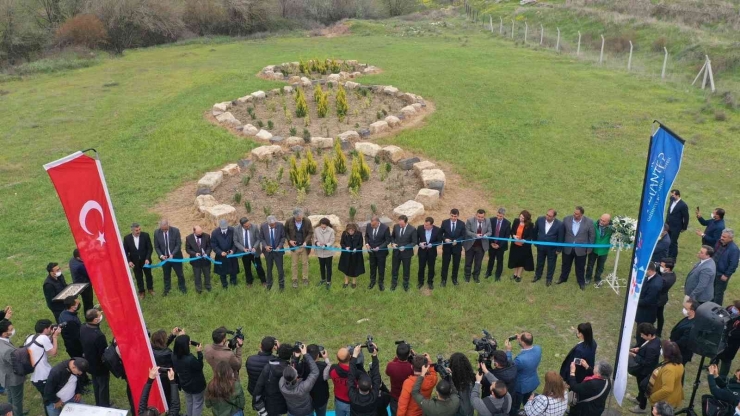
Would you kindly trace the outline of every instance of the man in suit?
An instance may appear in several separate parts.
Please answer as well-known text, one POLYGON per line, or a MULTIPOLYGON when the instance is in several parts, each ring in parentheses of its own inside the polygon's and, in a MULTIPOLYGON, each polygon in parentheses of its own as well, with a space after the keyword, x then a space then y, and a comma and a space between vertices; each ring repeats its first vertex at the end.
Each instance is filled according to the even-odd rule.
MULTIPOLYGON (((534 239, 537 241, 553 243, 563 243, 565 230, 561 221, 556 218, 557 212, 553 209, 549 209, 545 216, 541 216, 536 220, 533 231, 534 239)), ((557 255, 562 251, 562 247, 549 245, 536 245, 537 249, 537 259, 535 271, 535 276, 532 282, 536 282, 541 279, 546 260, 547 262, 546 286, 551 286, 557 262, 557 255)))
POLYGON ((96 309, 86 311, 85 318, 86 322, 80 329, 80 340, 82 345, 84 358, 89 362, 89 373, 92 379, 95 402, 95 406, 107 407, 111 407, 109 383, 110 381, 110 371, 103 358, 105 350, 108 346, 107 339, 100 326, 104 319, 103 312, 96 309))
POLYGON ((11 320, 4 319, 0 321, 0 383, 5 389, 8 398, 8 402, 13 406, 13 414, 18 415, 23 415, 23 399, 25 376, 19 376, 14 373, 12 367, 12 356, 17 347, 13 345, 10 340, 16 332, 11 320))
POLYGON ((409 284, 411 259, 414 254, 413 249, 418 241, 416 229, 412 226, 408 226, 408 217, 405 215, 400 215, 391 235, 393 248, 392 265, 392 274, 391 291, 395 290, 398 280, 398 274, 401 263, 403 263, 403 289, 408 292, 409 284))
POLYGON ((538 367, 542 358, 542 350, 540 346, 533 344, 533 335, 528 332, 523 332, 517 336, 517 341, 521 349, 520 353, 514 358, 512 355, 512 346, 508 338, 505 342, 506 354, 509 361, 514 363, 517 374, 510 415, 517 415, 519 409, 529 398, 532 393, 536 390, 540 383, 538 375, 538 367))
POLYGON ((273 283, 273 267, 277 267, 279 289, 284 291, 284 278, 283 259, 284 253, 282 250, 285 243, 285 233, 283 224, 279 223, 274 215, 267 216, 266 223, 261 224, 259 234, 261 238, 260 244, 266 261, 266 272, 267 284, 266 289, 271 290, 273 283))
POLYGON ((479 277, 481 270, 481 265, 485 250, 491 240, 486 239, 491 235, 491 223, 485 216, 485 210, 478 209, 475 216, 467 220, 466 225, 466 241, 462 243, 466 256, 464 274, 465 272, 465 281, 469 283, 471 276, 471 268, 473 278, 476 283, 480 283, 479 277), (475 262, 475 267, 473 270, 473 262, 475 262))
POLYGON ((697 262, 687 276, 684 287, 684 291, 686 298, 690 298, 695 300, 700 304, 710 301, 714 298, 714 284, 716 272, 716 265, 712 258, 714 254, 714 249, 708 246, 703 245, 697 255, 699 262, 697 262))
POLYGON ((693 353, 689 347, 690 334, 693 327, 696 310, 699 305, 695 300, 691 299, 683 303, 683 310, 684 318, 676 324, 670 333, 670 341, 675 342, 678 346, 681 352, 684 366, 692 359, 693 353))
POLYGON ((228 224, 228 220, 220 219, 218 228, 214 229, 211 234, 211 246, 215 254, 215 260, 222 263, 214 265, 214 273, 219 275, 223 288, 227 288, 229 283, 227 279, 227 274, 230 278, 230 282, 233 287, 237 284, 237 278, 239 271, 239 263, 237 258, 228 258, 227 256, 235 253, 234 236, 234 230, 228 224))
POLYGON ((153 251, 152 241, 148 233, 142 232, 139 223, 133 223, 131 226, 131 233, 125 236, 123 240, 123 244, 129 267, 133 270, 137 285, 139 297, 143 298, 147 289, 150 295, 154 295, 152 274, 150 268, 144 268, 145 265, 151 264, 151 258, 153 251), (146 288, 144 282, 144 276, 146 276, 146 288))
POLYGON ((79 249, 73 249, 73 256, 69 262, 69 267, 72 277, 73 283, 84 284, 88 284, 88 286, 81 294, 85 311, 86 310, 91 309, 94 305, 93 294, 93 290, 91 282, 85 266, 80 256, 79 249))
MULTIPOLYGON (((594 221, 584 216, 585 209, 580 206, 576 206, 573 215, 564 218, 563 222, 564 232, 564 243, 589 244, 593 244, 595 238, 594 221)), ((585 291, 585 268, 588 254, 591 253, 592 249, 579 247, 567 247, 563 247, 561 274, 560 279, 555 283, 560 284, 567 282, 573 262, 575 262, 575 270, 580 289, 585 291)))
MULTIPOLYGON (((638 304, 635 319, 636 327, 643 323, 647 323, 654 324, 657 318, 657 313, 660 296, 661 291, 663 287, 663 280, 661 276, 657 274, 655 264, 651 262, 648 265, 640 290, 638 304)), ((641 343, 640 332, 636 332, 636 344, 638 347, 641 343)))
POLYGON ((386 225, 381 223, 377 215, 373 215, 369 224, 367 225, 365 233, 365 245, 368 251, 370 270, 370 281, 368 289, 373 289, 376 283, 376 275, 378 278, 378 286, 380 291, 384 291, 384 278, 386 266, 386 261, 388 254, 387 246, 391 243, 390 228, 386 225))
MULTIPOLYGON (((491 277, 493 270, 494 262, 496 266, 495 281, 500 281, 503 270, 503 260, 505 252, 508 250, 509 245, 508 241, 504 241, 492 239, 488 241, 488 261, 485 279, 491 277)), ((496 217, 490 217, 490 222, 492 230, 492 237, 498 237, 507 238, 510 236, 511 226, 510 222, 505 218, 506 208, 500 207, 497 212, 496 217)))
POLYGON ((58 324, 60 315, 65 309, 63 301, 54 301, 53 299, 64 290, 67 286, 65 278, 58 263, 52 262, 47 265, 46 269, 48 273, 46 278, 42 286, 47 306, 54 316, 58 324))
POLYGON ((196 225, 193 229, 193 233, 186 237, 186 251, 191 258, 201 258, 190 262, 193 269, 195 287, 198 294, 202 293, 202 287, 201 274, 204 278, 205 284, 205 289, 210 292, 212 288, 211 283, 211 263, 206 257, 210 257, 211 249, 210 237, 207 233, 203 233, 202 227, 196 225))
POLYGON ((242 217, 240 221, 241 228, 235 228, 234 237, 234 244, 236 248, 235 253, 248 253, 241 257, 243 266, 245 270, 247 287, 252 287, 253 283, 253 277, 251 265, 254 264, 257 275, 263 286, 266 286, 265 273, 261 263, 259 242, 260 240, 258 227, 253 227, 248 218, 242 217))
POLYGON ((673 189, 670 194, 670 203, 667 216, 667 222, 669 226, 669 230, 671 243, 669 247, 668 257, 676 259, 678 250, 678 239, 681 233, 687 229, 689 221, 689 212, 688 205, 681 199, 681 195, 679 189, 673 189))
POLYGON ((638 387, 637 405, 631 411, 634 413, 646 413, 647 399, 647 391, 641 387, 643 379, 650 376, 654 370, 658 365, 661 353, 661 342, 660 338, 656 337, 656 329, 651 323, 644 323, 637 326, 637 332, 640 338, 636 347, 630 349, 630 361, 634 361, 636 369, 630 371, 631 375, 635 376, 638 387))
POLYGON ((450 260, 452 260, 452 272, 451 276, 453 285, 458 285, 458 275, 462 249, 462 242, 466 237, 465 223, 459 219, 459 209, 453 208, 450 212, 450 218, 443 221, 441 225, 441 238, 445 244, 442 246, 442 260, 441 283, 442 287, 446 286, 447 279, 450 260))
POLYGON ((304 286, 308 286, 309 282, 308 270, 309 268, 309 261, 308 257, 310 250, 307 246, 313 242, 313 230, 311 222, 304 218, 304 214, 303 209, 297 208, 293 211, 293 217, 289 219, 285 222, 285 228, 286 238, 290 248, 294 248, 291 252, 292 264, 291 273, 292 271, 292 284, 293 288, 298 288, 298 262, 301 261, 302 267, 302 280, 304 286))
POLYGON ((709 220, 705 220, 701 214, 701 213, 697 206, 696 217, 700 224, 706 227, 704 231, 696 230, 696 234, 702 238, 702 244, 707 245, 714 248, 721 236, 722 232, 725 228, 725 224, 724 220, 725 210, 721 208, 716 208, 712 213, 712 218, 709 220))
MULTIPOLYGON (((590 284, 593 275, 595 279, 595 287, 599 288, 602 284, 602 275, 604 271, 604 267, 611 247, 594 248, 588 256, 586 272, 586 285, 590 284), (594 265, 595 266, 595 275, 594 272, 594 265)), ((594 222, 594 244, 605 245, 610 244, 613 231, 611 227, 611 214, 605 213, 598 220, 594 222)))
POLYGON ((714 282, 714 293, 713 302, 723 306, 723 299, 726 288, 730 279, 736 270, 740 261, 740 250, 734 241, 734 231, 728 228, 723 230, 720 239, 715 246, 715 251, 713 258, 716 265, 716 274, 714 282))
MULTIPOLYGON (((162 219, 159 223, 159 229, 154 231, 154 248, 160 260, 164 261, 168 259, 182 259, 181 244, 181 236, 179 230, 175 227, 171 227, 167 219, 162 219)), ((171 291, 171 271, 174 270, 178 280, 178 286, 181 292, 186 293, 186 288, 182 263, 176 262, 167 262, 162 266, 164 281, 164 291, 163 295, 165 296, 171 291)))
POLYGON ((437 256, 437 246, 441 243, 440 234, 440 228, 433 225, 435 220, 431 217, 426 217, 423 225, 417 227, 418 247, 417 255, 419 260, 418 281, 417 289, 423 288, 425 271, 427 271, 427 285, 431 291, 434 287, 433 283, 435 272, 435 264, 437 256))

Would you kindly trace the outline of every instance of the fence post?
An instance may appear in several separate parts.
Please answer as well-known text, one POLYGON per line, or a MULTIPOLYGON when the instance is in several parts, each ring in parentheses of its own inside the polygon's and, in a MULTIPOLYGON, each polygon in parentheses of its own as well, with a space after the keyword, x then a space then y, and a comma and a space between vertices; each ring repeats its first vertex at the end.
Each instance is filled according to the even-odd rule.
POLYGON ((599 62, 601 65, 603 62, 603 55, 604 51, 605 39, 603 35, 601 35, 602 42, 601 47, 600 57, 599 62))
POLYGON ((489 15, 490 29, 491 33, 493 33, 493 26, 492 17, 493 16, 489 15))
POLYGON ((711 65, 711 61, 708 56, 709 55, 705 55, 706 57, 706 62, 707 66, 706 71, 708 72, 709 76, 711 91, 715 93, 715 86, 713 76, 713 71, 711 65))
POLYGON ((578 39, 577 52, 577 56, 581 55, 580 54, 581 37, 581 33, 582 32, 578 31, 578 39))
POLYGON ((525 28, 524 41, 525 45, 527 43, 528 29, 528 25, 526 21, 525 22, 525 28))
POLYGON ((633 47, 632 41, 629 41, 630 47, 630 51, 628 61, 628 66, 627 68, 629 73, 631 70, 631 63, 632 59, 633 47))
POLYGON ((666 68, 668 56, 668 52, 666 47, 664 47, 664 54, 665 52, 664 60, 662 68, 661 78, 664 79, 665 77, 666 68))
POLYGON ((541 46, 543 43, 544 29, 542 24, 540 24, 541 31, 540 44, 541 46))
POLYGON ((500 35, 503 35, 503 20, 501 16, 500 17, 500 35))
POLYGON ((561 29, 557 28, 557 34, 556 51, 560 52, 559 51, 560 35, 560 30, 561 29))
POLYGON ((512 21, 512 29, 511 36, 512 40, 514 38, 515 22, 512 18, 511 23, 512 21))

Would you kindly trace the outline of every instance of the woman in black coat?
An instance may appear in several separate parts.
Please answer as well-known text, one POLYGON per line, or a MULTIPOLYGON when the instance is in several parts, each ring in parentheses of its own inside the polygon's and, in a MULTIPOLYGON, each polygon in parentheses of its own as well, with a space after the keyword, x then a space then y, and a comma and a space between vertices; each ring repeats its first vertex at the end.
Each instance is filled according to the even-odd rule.
POLYGON ((190 339, 188 335, 180 335, 175 339, 174 350, 172 358, 173 362, 173 367, 178 376, 179 383, 180 387, 185 394, 186 402, 186 410, 188 416, 201 416, 204 405, 204 395, 206 386, 206 382, 203 371, 203 361, 202 344, 198 344, 196 348, 197 354, 197 358, 190 353, 190 339))
MULTIPOLYGON (((510 251, 508 263, 508 269, 514 269, 513 279, 517 282, 521 281, 523 271, 534 271, 534 261, 531 248, 531 244, 518 242, 513 242, 510 246, 510 251)), ((531 240, 533 235, 533 224, 531 220, 531 214, 526 210, 522 210, 518 218, 514 220, 511 229, 511 238, 518 240, 531 240)))
POLYGON ((577 359, 586 361, 587 365, 576 364, 576 382, 580 383, 588 376, 593 374, 587 374, 587 368, 593 368, 595 365, 595 360, 597 344, 593 338, 593 332, 591 323, 580 323, 576 329, 576 334, 580 342, 574 346, 568 354, 561 365, 560 374, 563 379, 567 380, 572 363, 577 359))
POLYGON ((567 380, 571 391, 577 395, 578 399, 578 403, 570 409, 569 416, 585 416, 600 415, 604 412, 611 388, 611 384, 609 380, 612 374, 612 367, 607 363, 603 361, 598 362, 595 367, 591 367, 584 360, 582 366, 589 375, 580 383, 576 381, 576 366, 574 362, 571 362, 569 376, 567 380))
MULTIPOLYGON (((167 334, 165 330, 159 330, 153 333, 150 340, 153 351, 155 362, 158 367, 168 368, 172 368, 172 352, 169 347, 178 333, 184 333, 178 328, 174 328, 169 336, 167 334)), ((170 382, 166 373, 160 374, 160 378, 168 406, 171 406, 170 382)))
POLYGON ((344 283, 343 288, 347 288, 349 284, 349 277, 352 277, 352 289, 356 288, 356 277, 365 273, 364 259, 363 254, 363 239, 361 234, 357 230, 357 226, 353 223, 349 223, 346 228, 341 237, 340 246, 343 250, 356 250, 352 252, 343 251, 340 257, 338 269, 345 274, 344 283))

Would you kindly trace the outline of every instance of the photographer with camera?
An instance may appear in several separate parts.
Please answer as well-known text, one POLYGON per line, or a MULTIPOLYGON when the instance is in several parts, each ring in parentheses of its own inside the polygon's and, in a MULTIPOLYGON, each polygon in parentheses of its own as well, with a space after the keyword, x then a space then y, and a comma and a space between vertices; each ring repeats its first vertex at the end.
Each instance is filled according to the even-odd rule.
POLYGON ((527 332, 523 332, 517 335, 517 341, 521 349, 520 354, 513 358, 511 342, 507 339, 505 343, 507 358, 513 361, 517 369, 517 378, 513 398, 514 398, 510 414, 513 416, 517 414, 521 406, 532 394, 540 384, 538 373, 538 367, 541 361, 542 355, 542 351, 540 345, 533 345, 533 337, 531 333, 527 332))
MULTIPOLYGON (((319 371, 319 376, 310 393, 313 405, 313 409, 316 416, 325 416, 330 395, 329 385, 327 380, 330 378, 331 363, 328 357, 328 352, 321 346, 314 344, 307 345, 307 352, 314 360, 319 371)), ((307 378, 306 370, 304 365, 303 378, 307 378)))
POLYGON ((313 415, 313 405, 310 393, 319 376, 319 371, 313 357, 307 354, 307 349, 305 344, 300 344, 300 351, 301 356, 310 369, 308 376, 304 379, 299 378, 299 374, 295 368, 291 366, 285 368, 279 382, 279 388, 285 399, 288 411, 291 416, 308 416, 313 415))
POLYGON ((66 351, 71 358, 78 357, 82 357, 83 353, 80 338, 80 329, 82 324, 77 314, 80 307, 80 300, 76 297, 67 297, 64 301, 65 309, 60 315, 60 321, 61 335, 64 341, 66 351))
POLYGON ((404 381, 410 376, 414 374, 413 366, 409 359, 413 354, 411 345, 403 341, 396 341, 396 357, 386 365, 385 375, 389 376, 391 385, 390 394, 391 398, 390 407, 392 416, 396 416, 398 408, 398 404, 404 381))
POLYGON ((397 414, 399 416, 422 416, 422 410, 416 401, 413 400, 412 391, 415 384, 419 377, 424 378, 420 385, 420 393, 424 398, 429 399, 437 382, 437 375, 433 366, 422 374, 422 371, 425 366, 429 366, 432 362, 431 357, 426 353, 423 355, 415 355, 412 361, 412 364, 414 373, 403 382, 402 389, 399 399, 397 414))
POLYGON ((231 367, 234 373, 238 375, 242 364, 242 347, 244 340, 235 335, 234 340, 236 341, 230 342, 227 338, 228 330, 224 327, 220 327, 213 331, 212 336, 213 344, 205 346, 205 359, 214 371, 219 362, 227 362, 231 367), (230 344, 235 346, 232 351, 230 344))
POLYGON ((257 411, 260 416, 275 416, 287 414, 288 410, 286 400, 280 390, 279 382, 285 369, 290 365, 294 350, 292 345, 285 344, 281 344, 278 348, 278 357, 270 360, 263 369, 255 385, 253 396, 253 408, 257 411))
MULTIPOLYGON (((432 398, 424 396, 421 392, 422 384, 426 382, 425 376, 430 372, 434 371, 428 361, 423 367, 412 388, 412 396, 415 402, 419 407, 421 415, 428 416, 452 416, 457 413, 460 405, 460 401, 457 390, 453 384, 444 379, 439 381, 436 385, 437 398, 432 398)), ((436 374, 434 377, 436 382, 436 374)))
POLYGON ((260 344, 260 349, 258 353, 247 358, 245 367, 248 375, 248 385, 247 389, 250 395, 254 396, 254 391, 258 378, 269 361, 277 357, 272 353, 277 350, 280 345, 276 338, 269 336, 263 338, 260 344))
POLYGON ((378 349, 376 345, 372 342, 372 360, 369 374, 363 372, 358 368, 357 361, 361 351, 361 345, 355 346, 350 360, 349 371, 347 380, 349 401, 350 401, 350 414, 353 416, 376 416, 378 411, 378 406, 380 387, 382 383, 379 368, 379 362, 377 357, 378 349))
POLYGON ((478 412, 479 416, 504 416, 509 414, 513 400, 504 382, 500 380, 495 380, 490 372, 486 372, 485 374, 475 373, 476 381, 472 391, 469 396, 473 406, 478 412), (488 379, 491 386, 489 390, 490 394, 487 397, 481 398, 481 380, 488 379))
POLYGON ((168 402, 168 416, 179 416, 180 406, 178 387, 175 377, 175 371, 171 368, 166 369, 159 367, 154 367, 149 370, 149 377, 143 388, 139 403, 138 416, 159 416, 159 410, 153 407, 148 407, 148 401, 151 388, 157 376, 165 375, 168 380, 169 396, 172 397, 172 403, 168 402))
MULTIPOLYGON (((507 390, 512 397, 516 388, 517 372, 517 366, 510 360, 505 352, 501 350, 496 350, 492 356, 492 362, 493 366, 490 371, 493 377, 497 380, 503 381, 506 385, 507 390)), ((490 394, 491 383, 489 382, 487 377, 484 377, 481 383, 484 398, 490 394)), ((484 373, 489 370, 486 368, 481 368, 484 373)))
POLYGON ((186 405, 186 412, 188 416, 201 416, 204 404, 204 396, 206 385, 205 377, 203 371, 203 349, 202 344, 193 342, 187 334, 181 334, 175 339, 172 358, 173 364, 173 368, 177 375, 180 386, 185 395, 186 405), (197 358, 190 353, 190 347, 193 343, 196 348, 197 358))
POLYGON ((347 381, 350 370, 349 364, 351 357, 350 351, 346 348, 340 348, 336 353, 338 363, 331 365, 329 375, 333 383, 335 403, 335 416, 350 416, 350 405, 348 385, 347 381))
POLYGON ((52 367, 49 363, 48 356, 56 356, 58 348, 58 337, 61 332, 58 326, 52 326, 52 322, 47 319, 40 319, 35 326, 35 334, 30 336, 25 340, 24 345, 28 348, 30 355, 30 361, 33 366, 34 370, 31 376, 31 381, 34 387, 43 395, 46 382, 52 367))

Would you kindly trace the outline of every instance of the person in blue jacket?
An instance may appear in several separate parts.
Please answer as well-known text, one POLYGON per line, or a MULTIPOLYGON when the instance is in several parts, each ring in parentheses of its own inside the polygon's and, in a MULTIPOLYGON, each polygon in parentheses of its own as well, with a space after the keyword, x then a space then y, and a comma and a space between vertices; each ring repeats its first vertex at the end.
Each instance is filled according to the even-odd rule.
POLYGON ((541 361, 542 355, 542 348, 538 345, 533 345, 533 337, 531 333, 527 332, 523 332, 517 335, 517 341, 521 349, 520 354, 513 358, 511 342, 507 339, 505 343, 506 353, 511 362, 512 358, 517 370, 517 378, 513 397, 514 397, 510 413, 513 416, 517 414, 521 406, 537 388, 540 383, 538 375, 538 367, 541 361))

